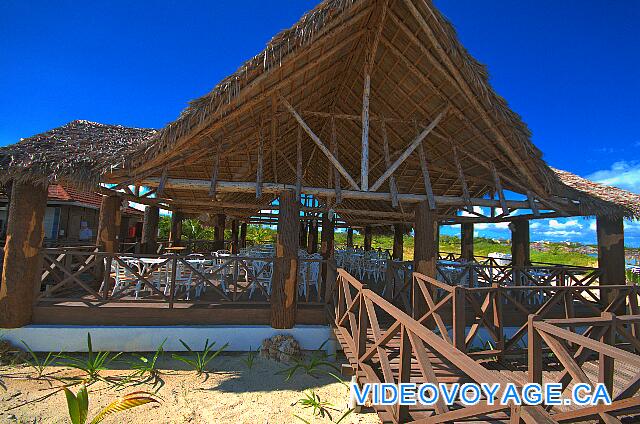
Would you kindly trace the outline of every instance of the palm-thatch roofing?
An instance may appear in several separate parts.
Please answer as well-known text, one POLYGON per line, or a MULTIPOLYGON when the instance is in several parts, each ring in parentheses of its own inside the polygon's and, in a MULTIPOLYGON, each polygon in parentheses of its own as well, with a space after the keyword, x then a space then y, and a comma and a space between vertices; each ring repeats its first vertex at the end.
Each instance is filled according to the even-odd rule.
MULTIPOLYGON (((486 68, 474 59, 459 42, 452 26, 428 0, 325 0, 291 27, 275 36, 261 53, 252 58, 202 97, 191 102, 176 120, 159 131, 128 128, 77 121, 0 150, 0 181, 16 177, 38 180, 62 178, 88 182, 139 183, 164 176, 170 179, 210 180, 215 169, 218 181, 255 182, 259 172, 264 182, 295 184, 298 140, 301 146, 303 186, 335 189, 339 180, 342 188, 350 188, 292 116, 285 103, 290 103, 359 185, 361 125, 365 68, 370 70, 369 181, 376 181, 387 167, 383 140, 387 139, 390 162, 395 161, 417 134, 446 109, 447 113, 423 142, 430 180, 435 196, 461 196, 465 191, 458 164, 471 197, 482 197, 496 190, 491 168, 495 167, 505 189, 521 193, 531 192, 540 199, 563 197, 580 202, 578 213, 640 217, 628 196, 608 198, 605 193, 590 186, 572 187, 572 180, 550 168, 530 140, 530 132, 522 120, 490 86, 486 68)), ((257 208, 233 210, 235 216, 248 216, 269 205, 276 195, 264 194, 258 199, 247 193, 218 193, 211 198, 200 189, 187 189, 167 184, 162 193, 177 208, 189 214, 222 209, 222 204, 255 204, 257 208)), ((426 187, 418 148, 394 173, 398 193, 425 194, 426 187)), ((344 199, 340 206, 346 210, 398 212, 389 202, 344 199)), ((357 224, 362 216, 340 213, 345 220, 357 224)), ((413 211, 409 203, 400 207, 402 214, 413 211)), ((389 180, 378 191, 390 192, 389 180)), ((437 210, 443 215, 452 211, 447 207, 437 210)))
POLYGON ((157 131, 152 129, 134 128, 117 125, 109 125, 83 120, 76 120, 56 128, 27 138, 21 139, 18 143, 0 148, 0 182, 5 182, 9 180, 28 181, 45 184, 54 181, 68 181, 73 185, 94 189, 104 174, 114 167, 122 167, 127 161, 131 153, 145 144, 157 131))
POLYGON ((620 215, 624 217, 640 219, 640 195, 615 187, 594 182, 563 170, 555 169, 552 168, 561 183, 557 185, 557 195, 578 201, 578 207, 582 214, 587 215, 620 215))

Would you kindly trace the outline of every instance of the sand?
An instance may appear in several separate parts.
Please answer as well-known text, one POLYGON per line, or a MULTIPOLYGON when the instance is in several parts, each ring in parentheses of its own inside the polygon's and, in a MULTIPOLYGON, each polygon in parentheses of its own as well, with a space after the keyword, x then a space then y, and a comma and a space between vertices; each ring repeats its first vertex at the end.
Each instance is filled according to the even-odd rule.
MULTIPOLYGON (((246 354, 226 353, 214 359, 208 366, 213 371, 199 376, 179 362, 172 359, 168 353, 160 363, 161 381, 155 386, 150 382, 120 389, 102 382, 95 383, 89 386, 89 417, 93 416, 105 406, 123 394, 139 390, 155 391, 162 403, 145 405, 107 418, 103 423, 249 423, 253 424, 282 423, 303 423, 294 414, 314 423, 330 423, 330 418, 313 416, 311 409, 295 403, 304 396, 304 391, 312 390, 324 401, 330 402, 338 411, 330 410, 334 422, 347 410, 348 388, 326 373, 315 378, 300 371, 290 381, 285 381, 285 376, 275 374, 288 366, 263 358, 256 358, 252 368, 248 368, 244 361, 246 354)), ((0 387, 0 423, 69 423, 64 393, 55 389, 62 384, 54 379, 35 379, 34 370, 27 366, 0 366, 0 380, 4 388, 0 387), (45 400, 32 401, 51 393, 45 400)), ((106 377, 124 376, 131 372, 124 364, 133 358, 125 356, 101 374, 106 377)), ((359 414, 351 414, 341 423, 379 423, 377 415, 371 411, 359 414)), ((49 377, 80 376, 80 371, 58 366, 47 368, 45 372, 49 377)))

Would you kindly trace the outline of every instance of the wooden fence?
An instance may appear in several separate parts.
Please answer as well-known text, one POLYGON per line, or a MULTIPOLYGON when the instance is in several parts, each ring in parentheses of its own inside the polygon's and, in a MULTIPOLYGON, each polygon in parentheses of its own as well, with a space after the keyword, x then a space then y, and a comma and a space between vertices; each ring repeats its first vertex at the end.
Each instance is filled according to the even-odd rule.
MULTIPOLYGON (((43 270, 36 292, 36 303, 43 303, 77 301, 101 305, 108 303, 167 303, 171 309, 175 303, 184 302, 199 304, 214 304, 222 302, 269 303, 270 297, 274 258, 268 257, 193 255, 150 255, 102 252, 93 246, 82 249, 72 248, 42 249, 43 270)), ((324 293, 321 276, 324 260, 301 258, 299 262, 299 279, 298 302, 324 304, 324 293)))
MULTIPOLYGON (((486 369, 463 352, 452 346, 445 336, 437 334, 367 287, 340 268, 332 299, 334 324, 340 341, 360 383, 390 383, 395 384, 412 381, 417 384, 428 383, 434 384, 459 382, 500 383, 504 389, 509 381, 498 372, 486 369)), ((490 404, 485 397, 477 405, 469 406, 456 403, 447 406, 441 398, 433 407, 418 405, 413 406, 401 405, 376 407, 383 421, 408 423, 412 422, 429 423, 493 419, 516 422, 521 419, 528 423, 550 423, 555 422, 541 406, 521 406, 490 404)))
POLYGON ((576 422, 591 419, 598 419, 606 423, 620 423, 619 415, 627 415, 640 410, 640 395, 636 394, 640 386, 640 319, 640 315, 626 316, 617 316, 610 312, 604 312, 598 317, 542 320, 540 316, 530 315, 528 321, 528 382, 543 384, 543 369, 545 357, 557 361, 561 372, 546 375, 554 378, 545 378, 544 383, 559 383, 564 391, 571 383, 585 384, 593 390, 594 382, 588 377, 583 368, 588 360, 597 359, 598 371, 597 382, 605 385, 613 401, 611 405, 586 406, 577 408, 552 411, 552 417, 559 422, 566 421, 576 422), (619 370, 624 363, 626 370, 631 370, 630 378, 625 379, 625 385, 617 391, 614 386, 615 365, 619 370), (547 346, 550 352, 546 353, 544 346, 547 346))

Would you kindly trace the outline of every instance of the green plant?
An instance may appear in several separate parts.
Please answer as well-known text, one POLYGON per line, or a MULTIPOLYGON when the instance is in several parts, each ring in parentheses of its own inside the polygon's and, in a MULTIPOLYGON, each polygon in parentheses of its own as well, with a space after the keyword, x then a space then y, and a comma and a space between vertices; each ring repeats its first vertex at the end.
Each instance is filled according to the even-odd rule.
POLYGON ((322 349, 327 342, 326 340, 318 349, 312 353, 308 360, 292 358, 294 365, 279 372, 276 374, 282 374, 286 375, 285 380, 286 381, 290 380, 298 370, 303 370, 308 375, 317 378, 319 374, 328 374, 335 377, 335 375, 328 371, 327 367, 338 372, 341 371, 335 364, 328 360, 330 356, 322 349))
POLYGON ((132 377, 143 377, 146 375, 152 378, 157 378, 159 373, 157 366, 157 362, 159 358, 164 352, 163 347, 167 340, 166 337, 158 347, 151 357, 140 355, 135 355, 137 360, 128 363, 133 371, 132 377))
POLYGON ((86 358, 82 357, 75 357, 61 354, 60 357, 66 359, 63 365, 83 371, 87 375, 89 383, 98 380, 105 380, 100 376, 100 372, 106 369, 107 365, 120 356, 122 352, 117 353, 114 355, 109 352, 93 352, 91 337, 88 332, 87 337, 88 354, 86 358))
POLYGON ((256 357, 258 352, 257 351, 253 351, 250 346, 249 351, 249 353, 248 351, 246 358, 243 359, 243 361, 247 366, 248 369, 252 369, 254 361, 256 357))
MULTIPOLYGON (((319 395, 312 390, 305 392, 305 396, 297 401, 296 404, 300 404, 305 408, 312 408, 312 415, 315 417, 325 418, 326 417, 332 422, 334 422, 330 411, 339 411, 334 405, 329 402, 321 400, 319 395)), ((353 408, 345 411, 335 423, 338 424, 342 422, 347 416, 353 412, 353 408)), ((294 413, 294 417, 305 423, 310 424, 310 422, 299 416, 294 413)))
POLYGON ((195 357, 189 357, 177 354, 173 354, 172 357, 192 367, 197 373, 199 375, 206 371, 206 368, 209 362, 219 355, 228 345, 227 343, 217 350, 212 352, 211 351, 216 342, 209 344, 209 339, 206 339, 205 345, 203 351, 199 352, 193 351, 189 345, 180 339, 179 342, 195 357))
POLYGON ((45 369, 49 366, 53 364, 56 359, 58 359, 58 355, 56 355, 51 352, 48 353, 44 359, 40 359, 36 353, 31 349, 27 343, 21 340, 26 349, 30 356, 30 359, 27 360, 28 365, 32 367, 35 371, 37 375, 36 378, 39 379, 43 377, 45 369))
MULTIPOLYGON (((157 399, 155 399, 151 393, 139 391, 128 394, 118 399, 111 403, 96 415, 90 422, 90 424, 95 424, 100 422, 109 415, 115 413, 120 412, 152 402, 159 403, 157 399)), ((88 409, 89 401, 86 386, 82 384, 76 396, 66 387, 64 387, 67 403, 69 415, 72 424, 85 424, 88 420, 88 409)))

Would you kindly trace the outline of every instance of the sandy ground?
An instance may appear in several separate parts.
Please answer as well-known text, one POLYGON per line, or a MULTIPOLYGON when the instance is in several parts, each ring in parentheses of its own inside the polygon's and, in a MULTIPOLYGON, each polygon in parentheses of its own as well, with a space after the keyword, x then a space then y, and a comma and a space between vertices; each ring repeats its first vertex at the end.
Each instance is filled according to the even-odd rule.
MULTIPOLYGON (((250 370, 245 363, 246 354, 227 353, 215 358, 209 365, 210 373, 200 376, 166 354, 159 367, 162 371, 161 380, 155 387, 149 382, 121 389, 102 382, 95 383, 89 386, 89 418, 94 415, 105 406, 123 394, 141 390, 156 392, 162 403, 145 405, 108 418, 103 423, 248 423, 255 424, 278 423, 303 423, 293 415, 295 414, 312 423, 331 423, 329 418, 314 417, 311 410, 295 403, 304 396, 304 391, 313 390, 324 401, 330 402, 338 411, 330 410, 334 422, 347 410, 348 388, 332 377, 325 374, 315 378, 300 371, 289 381, 284 381, 286 376, 275 374, 288 366, 270 360, 257 357, 250 370)), ((68 423, 66 400, 63 392, 55 390, 62 384, 53 378, 48 381, 34 379, 35 374, 32 368, 22 365, 0 367, 0 423, 68 423), (47 399, 36 400, 52 393, 47 399)), ((118 363, 101 374, 106 377, 125 376, 131 372, 123 364, 132 359, 128 356, 119 358, 118 363)), ((379 423, 377 415, 369 410, 364 413, 350 415, 341 423, 379 423)), ((45 373, 51 377, 80 376, 79 371, 61 367, 49 367, 45 373)))

